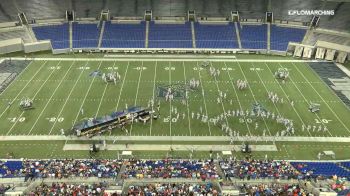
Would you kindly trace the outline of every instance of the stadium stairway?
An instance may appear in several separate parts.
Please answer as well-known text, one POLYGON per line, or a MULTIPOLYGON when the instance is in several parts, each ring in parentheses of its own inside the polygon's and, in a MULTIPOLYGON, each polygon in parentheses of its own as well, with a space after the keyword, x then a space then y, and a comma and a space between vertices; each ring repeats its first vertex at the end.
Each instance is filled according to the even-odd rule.
POLYGON ((267 23, 267 50, 269 51, 271 47, 271 24, 269 23, 267 23))
POLYGON ((99 39, 98 44, 98 48, 100 48, 102 43, 103 36, 105 27, 105 21, 103 21, 102 26, 100 29, 99 39))
POLYGON ((193 48, 196 48, 196 41, 195 32, 194 23, 192 20, 191 25, 192 39, 192 44, 193 48))
POLYGON ((237 39, 238 45, 240 49, 242 48, 240 36, 239 28, 238 27, 238 23, 236 22, 234 22, 234 24, 236 31, 235 31, 237 39))
POLYGON ((73 40, 72 42, 73 38, 73 32, 72 21, 70 21, 69 24, 69 48, 73 48, 73 40))
POLYGON ((31 27, 32 26, 26 25, 25 30, 28 34, 32 41, 32 42, 36 42, 39 40, 37 40, 35 35, 31 27))
POLYGON ((301 43, 303 44, 307 43, 307 39, 308 41, 311 37, 313 33, 313 29, 308 29, 306 32, 304 37, 301 43))
POLYGON ((146 21, 146 26, 145 41, 145 48, 148 48, 149 44, 149 38, 148 40, 149 36, 149 21, 146 21))

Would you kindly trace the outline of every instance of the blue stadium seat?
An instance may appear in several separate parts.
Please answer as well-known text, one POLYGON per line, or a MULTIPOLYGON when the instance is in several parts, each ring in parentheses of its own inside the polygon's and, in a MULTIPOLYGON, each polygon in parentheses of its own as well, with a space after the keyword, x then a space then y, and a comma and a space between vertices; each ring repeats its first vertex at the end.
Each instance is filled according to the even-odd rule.
POLYGON ((101 47, 108 48, 144 48, 145 46, 145 35, 146 27, 145 22, 141 22, 140 24, 113 24, 110 22, 106 22, 101 47))
POLYGON ((73 28, 73 35, 72 39, 73 43, 73 48, 97 48, 98 46, 99 37, 100 31, 97 26, 97 24, 80 24, 75 22, 72 26, 73 28))
POLYGON ((191 26, 189 22, 187 22, 184 24, 156 24, 153 22, 150 23, 149 32, 149 48, 192 48, 192 39, 191 26))
POLYGON ((51 40, 51 42, 53 49, 60 49, 69 48, 69 26, 68 22, 63 24, 57 25, 40 26, 34 27, 32 28, 38 40, 51 40))
POLYGON ((314 176, 314 177, 322 175, 323 176, 330 177, 334 175, 336 175, 339 177, 350 177, 350 172, 340 167, 335 163, 331 162, 291 162, 292 165, 298 170, 303 173, 310 172, 312 172, 312 176, 314 176))
POLYGON ((242 48, 249 49, 267 49, 267 25, 263 24, 264 25, 242 25, 240 29, 240 36, 242 47, 242 48))
POLYGON ((271 30, 270 49, 273 50, 286 51, 288 46, 288 43, 291 42, 301 42, 306 32, 306 29, 293 28, 276 26, 277 25, 271 25, 271 30))
POLYGON ((195 27, 196 45, 197 48, 219 48, 223 49, 232 48, 238 48, 234 24, 230 23, 228 25, 208 24, 203 24, 195 23, 195 27))

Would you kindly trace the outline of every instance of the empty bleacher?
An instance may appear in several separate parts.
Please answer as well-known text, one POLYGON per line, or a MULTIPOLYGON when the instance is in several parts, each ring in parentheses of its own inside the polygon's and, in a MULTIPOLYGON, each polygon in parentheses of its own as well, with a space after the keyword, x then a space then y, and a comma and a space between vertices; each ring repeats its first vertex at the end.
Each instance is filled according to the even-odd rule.
POLYGON ((237 40, 234 25, 231 23, 225 25, 221 24, 205 24, 195 23, 194 28, 195 26, 196 47, 199 48, 221 48, 223 49, 228 48, 238 48, 237 40))
POLYGON ((73 26, 73 35, 72 39, 73 43, 73 48, 97 48, 98 44, 99 35, 100 31, 97 26, 97 24, 81 24, 74 22, 72 28, 73 26))
POLYGON ((288 43, 291 42, 301 42, 306 33, 306 29, 294 28, 284 27, 273 25, 271 25, 271 50, 287 51, 288 43))
POLYGON ((146 27, 145 22, 142 21, 141 23, 137 24, 114 24, 110 22, 106 22, 101 46, 103 48, 144 48, 145 46, 145 35, 146 27))
POLYGON ((350 42, 348 37, 341 36, 337 35, 327 34, 329 33, 314 32, 311 36, 306 42, 306 44, 313 45, 319 40, 320 41, 325 41, 329 42, 343 45, 347 45, 350 46, 350 42))
POLYGON ((191 25, 188 21, 184 24, 156 24, 153 22, 150 23, 149 34, 149 48, 192 48, 192 38, 191 25))
POLYGON ((242 47, 242 48, 247 49, 267 49, 267 24, 257 25, 253 24, 255 25, 241 25, 240 29, 240 36, 242 47))
POLYGON ((348 171, 338 165, 341 163, 327 162, 291 162, 292 165, 298 170, 303 173, 305 173, 309 172, 311 176, 315 177, 317 176, 321 176, 330 177, 334 175, 336 175, 339 177, 345 177, 350 178, 350 171, 348 171))
POLYGON ((53 49, 60 49, 69 48, 69 27, 68 23, 64 23, 64 24, 41 26, 32 27, 33 30, 38 40, 47 40, 47 39, 51 40, 51 42, 53 49))

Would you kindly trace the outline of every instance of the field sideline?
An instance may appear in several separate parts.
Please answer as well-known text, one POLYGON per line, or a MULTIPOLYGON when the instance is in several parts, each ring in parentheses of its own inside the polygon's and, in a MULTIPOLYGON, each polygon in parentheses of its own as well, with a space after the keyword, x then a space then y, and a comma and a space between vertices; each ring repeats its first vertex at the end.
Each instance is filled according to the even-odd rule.
MULTIPOLYGON (((160 110, 161 118, 145 124, 135 124, 128 126, 129 134, 115 129, 111 135, 176 136, 223 136, 227 135, 219 127, 210 122, 202 122, 195 117, 193 119, 191 113, 197 114, 202 108, 203 114, 210 118, 215 117, 230 110, 252 110, 252 104, 257 102, 264 106, 267 110, 287 118, 293 120, 295 129, 295 136, 320 137, 348 137, 350 133, 349 109, 305 62, 282 61, 268 62, 254 60, 240 61, 229 60, 221 61, 211 61, 211 66, 221 71, 220 77, 213 78, 206 69, 200 66, 203 61, 159 60, 140 60, 128 61, 124 60, 92 61, 87 61, 61 59, 63 60, 33 60, 20 76, 0 95, 0 135, 6 136, 23 135, 33 136, 38 135, 60 135, 60 129, 64 129, 68 135, 72 125, 86 118, 100 117, 117 110, 122 110, 127 106, 146 106, 150 99, 156 96, 158 86, 171 84, 186 85, 190 79, 200 80, 200 86, 198 90, 189 93, 186 106, 178 100, 167 102, 162 98, 156 98, 156 102, 160 101, 160 110), (92 72, 97 70, 106 73, 114 70, 120 72, 121 80, 116 84, 105 84, 100 77, 89 76, 92 72), (287 68, 290 73, 290 77, 285 84, 274 78, 274 73, 279 68, 287 68), (23 97, 28 97, 34 100, 34 109, 23 111, 19 108, 19 103, 23 97), (316 115, 308 111, 309 102, 321 103, 321 110, 316 115), (285 103, 272 103, 267 96, 270 90, 283 99, 285 103), (328 130, 324 131, 302 130, 302 124, 314 126, 326 126, 328 130), (249 85, 248 89, 238 90, 235 83, 238 79, 247 80, 249 85), (218 91, 227 92, 227 99, 221 103, 217 103, 218 91), (176 108, 181 117, 176 118, 176 113, 170 112, 176 108), (294 101, 294 108, 290 105, 294 101), (7 102, 12 102, 10 107, 7 102), (85 110, 82 115, 81 109, 85 110)), ((256 119, 233 117, 227 117, 223 120, 242 136, 262 136, 265 129, 267 136, 273 136, 282 130, 284 126, 271 119, 256 119)))

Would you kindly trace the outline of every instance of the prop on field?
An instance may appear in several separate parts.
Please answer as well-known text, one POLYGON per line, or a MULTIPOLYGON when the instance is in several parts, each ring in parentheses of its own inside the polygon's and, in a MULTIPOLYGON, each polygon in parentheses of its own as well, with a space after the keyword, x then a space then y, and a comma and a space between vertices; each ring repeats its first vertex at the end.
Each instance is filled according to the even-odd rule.
POLYGON ((190 89, 195 90, 199 88, 200 81, 193 78, 192 78, 189 83, 189 87, 190 89))
POLYGON ((238 79, 236 82, 237 87, 239 90, 243 90, 247 88, 248 86, 248 82, 246 80, 242 80, 238 79))
POLYGON ((261 114, 266 114, 269 112, 259 103, 254 103, 252 106, 252 111, 258 116, 263 115, 261 114))
POLYGON ((89 76, 94 77, 98 77, 102 76, 102 72, 98 70, 96 70, 92 72, 89 74, 89 76))
POLYGON ((319 112, 320 108, 320 104, 314 103, 310 103, 309 110, 314 113, 319 112))
POLYGON ((166 101, 170 101, 176 99, 185 99, 186 97, 186 86, 182 84, 174 84, 170 85, 161 85, 157 86, 157 96, 165 98, 166 101))
POLYGON ((216 77, 220 75, 220 70, 213 67, 210 67, 209 70, 210 75, 214 77, 216 77))
POLYGON ((200 66, 205 68, 209 66, 210 64, 210 62, 208 61, 204 61, 200 64, 202 65, 200 66))
POLYGON ((112 72, 105 74, 104 72, 102 75, 103 82, 104 81, 107 83, 114 82, 112 83, 117 84, 115 83, 121 79, 121 78, 120 74, 117 72, 112 72))
POLYGON ((278 71, 275 72, 275 77, 278 79, 286 80, 289 76, 289 72, 287 68, 279 68, 278 71))
POLYGON ((20 103, 20 107, 22 110, 26 110, 34 108, 33 107, 33 101, 31 99, 27 98, 23 98, 20 103))
POLYGON ((115 128, 119 128, 123 130, 127 133, 129 133, 125 126, 134 122, 140 122, 145 123, 149 121, 153 113, 149 108, 146 108, 135 106, 126 109, 126 110, 114 112, 108 115, 101 117, 97 118, 85 119, 77 124, 73 126, 72 130, 75 135, 79 137, 80 136, 85 136, 90 137, 101 134, 107 131, 111 131, 115 128))

